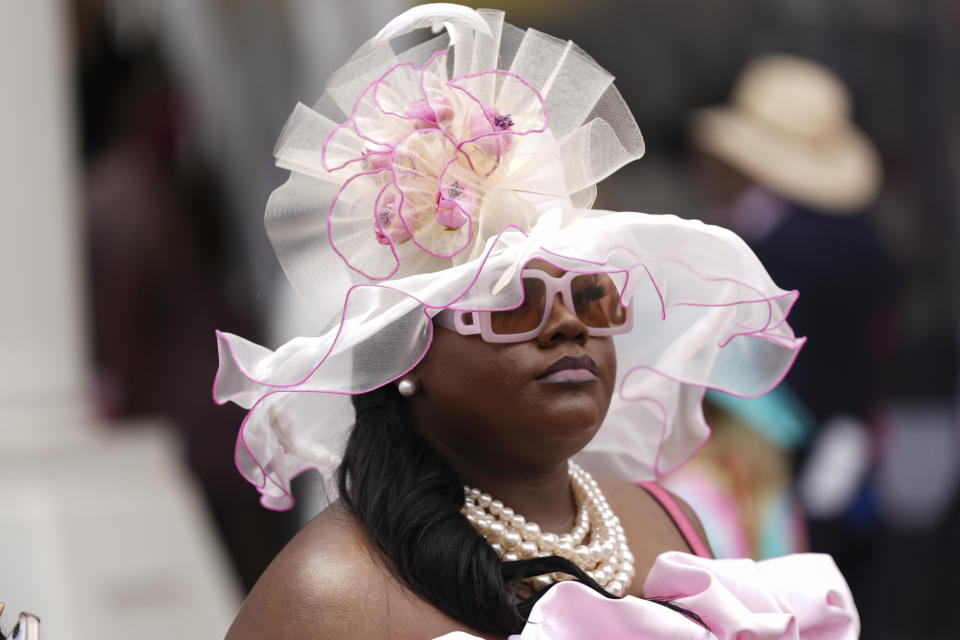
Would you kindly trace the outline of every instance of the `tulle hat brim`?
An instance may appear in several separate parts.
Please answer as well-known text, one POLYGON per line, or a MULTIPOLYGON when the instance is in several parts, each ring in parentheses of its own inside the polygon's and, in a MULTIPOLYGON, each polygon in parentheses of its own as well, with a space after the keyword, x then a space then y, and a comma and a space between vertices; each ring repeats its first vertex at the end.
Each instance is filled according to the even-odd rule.
POLYGON ((250 409, 238 439, 237 462, 246 477, 261 489, 264 505, 282 509, 290 505, 290 480, 304 469, 317 468, 326 479, 332 478, 353 419, 348 396, 387 384, 414 368, 429 348, 433 332, 431 316, 443 308, 490 310, 512 307, 520 301, 522 265, 533 259, 545 260, 567 270, 607 271, 619 274, 626 300, 634 309, 634 327, 630 333, 615 337, 619 371, 616 390, 603 426, 582 456, 588 463, 633 480, 652 480, 683 463, 710 434, 700 408, 705 388, 745 397, 758 396, 779 383, 805 340, 795 337, 785 319, 797 294, 777 288, 745 244, 731 231, 669 216, 633 212, 566 211, 567 227, 561 214, 544 216, 529 234, 512 228, 491 239, 480 257, 443 272, 357 286, 348 292, 338 322, 317 338, 298 338, 274 352, 229 334, 219 334, 221 364, 214 391, 217 402, 233 401, 250 409), (496 294, 492 293, 507 273, 510 277, 496 294))
POLYGON ((707 387, 742 396, 760 395, 781 380, 802 344, 785 321, 796 294, 777 288, 748 247, 732 232, 676 217, 591 210, 596 182, 643 154, 643 139, 610 74, 572 43, 504 23, 502 12, 459 8, 431 16, 432 9, 417 8, 388 25, 387 36, 439 19, 449 33, 397 52, 375 36, 334 73, 322 98, 312 107, 298 104, 276 144, 277 165, 290 170, 290 178, 269 197, 265 218, 268 234, 292 286, 313 309, 316 334, 294 339, 274 351, 227 333, 218 333, 220 364, 213 391, 216 402, 234 402, 249 409, 236 444, 238 469, 260 490, 265 507, 290 508, 292 478, 314 468, 329 482, 338 464, 354 417, 349 396, 387 385, 417 366, 431 345, 434 315, 441 309, 498 310, 520 303, 522 267, 536 257, 566 270, 615 273, 625 303, 633 307, 633 331, 615 338, 620 376, 604 425, 583 456, 629 479, 650 480, 682 464, 709 435, 699 405, 707 387))

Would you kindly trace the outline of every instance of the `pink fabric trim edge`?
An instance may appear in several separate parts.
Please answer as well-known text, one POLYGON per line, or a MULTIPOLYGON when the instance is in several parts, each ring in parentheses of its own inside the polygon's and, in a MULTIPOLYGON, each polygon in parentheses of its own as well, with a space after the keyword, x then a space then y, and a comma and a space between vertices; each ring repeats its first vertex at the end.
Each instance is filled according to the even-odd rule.
POLYGON ((652 482, 637 482, 636 484, 644 489, 660 504, 670 517, 695 555, 704 558, 714 558, 703 542, 688 518, 674 498, 663 488, 652 482))

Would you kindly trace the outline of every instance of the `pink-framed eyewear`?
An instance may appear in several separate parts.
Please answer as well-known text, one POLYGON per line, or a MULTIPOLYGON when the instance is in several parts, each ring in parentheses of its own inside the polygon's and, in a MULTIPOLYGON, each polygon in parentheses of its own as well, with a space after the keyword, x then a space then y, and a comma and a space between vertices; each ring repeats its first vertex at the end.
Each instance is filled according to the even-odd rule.
POLYGON ((523 274, 523 300, 516 308, 494 311, 479 311, 444 309, 434 316, 434 323, 465 336, 480 335, 484 341, 494 343, 509 343, 529 340, 539 335, 549 320, 557 294, 561 296, 562 304, 586 326, 588 335, 600 337, 627 333, 632 327, 632 307, 622 305, 621 291, 607 272, 565 272, 557 277, 538 269, 524 269, 523 274))

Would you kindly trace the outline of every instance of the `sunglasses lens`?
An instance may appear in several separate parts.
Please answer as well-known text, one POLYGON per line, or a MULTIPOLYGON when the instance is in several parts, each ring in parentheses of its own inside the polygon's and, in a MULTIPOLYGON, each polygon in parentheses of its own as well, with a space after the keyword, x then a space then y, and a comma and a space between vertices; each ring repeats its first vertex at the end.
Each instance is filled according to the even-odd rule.
POLYGON ((490 314, 491 328, 496 335, 508 335, 524 333, 535 330, 540 324, 545 306, 546 296, 545 282, 536 278, 523 278, 524 299, 520 306, 515 309, 494 312, 490 314))
MULTIPOLYGON (((615 328, 625 325, 627 318, 626 310, 620 303, 619 291, 608 274, 580 274, 572 278, 570 291, 577 316, 589 328, 615 328)), ((541 323, 546 305, 546 286, 543 280, 536 278, 523 278, 524 302, 515 309, 493 312, 490 317, 492 331, 498 335, 513 335, 525 333, 535 330, 541 323)))
POLYGON ((587 327, 596 328, 612 328, 622 326, 626 323, 626 309, 621 305, 619 292, 615 284, 607 274, 584 274, 574 277, 571 283, 571 292, 576 313, 580 319, 587 327))

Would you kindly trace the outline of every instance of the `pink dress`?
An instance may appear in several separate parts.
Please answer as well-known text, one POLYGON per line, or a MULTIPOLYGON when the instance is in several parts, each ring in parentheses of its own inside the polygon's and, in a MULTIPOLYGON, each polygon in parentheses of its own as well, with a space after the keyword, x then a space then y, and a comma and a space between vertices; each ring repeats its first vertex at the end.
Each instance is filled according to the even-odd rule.
MULTIPOLYGON (((630 596, 609 600, 578 582, 563 582, 553 587, 533 608, 529 620, 519 635, 510 636, 510 640, 573 640, 602 638, 606 640, 807 640, 854 640, 859 637, 860 622, 849 588, 829 555, 807 553, 790 555, 758 562, 747 559, 712 559, 685 516, 668 494, 654 484, 643 486, 660 502, 690 544, 694 554, 672 551, 659 556, 644 582, 643 591, 647 598, 665 599, 700 616, 709 630, 683 615, 654 602, 630 596)), ((479 640, 465 631, 443 635, 442 640, 479 640)))

